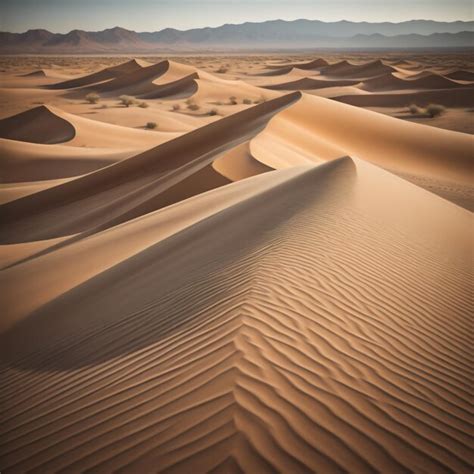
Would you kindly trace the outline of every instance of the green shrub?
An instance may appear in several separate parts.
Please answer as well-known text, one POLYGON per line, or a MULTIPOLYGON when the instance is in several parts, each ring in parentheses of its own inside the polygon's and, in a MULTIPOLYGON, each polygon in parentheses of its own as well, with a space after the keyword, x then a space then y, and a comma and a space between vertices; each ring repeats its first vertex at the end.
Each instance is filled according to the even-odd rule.
POLYGON ((424 112, 423 111, 423 110, 415 104, 411 104, 408 108, 409 112, 413 115, 418 115, 424 112))
POLYGON ((90 92, 92 93, 88 93, 85 97, 86 101, 90 103, 91 104, 95 104, 99 102, 100 98, 99 94, 95 93, 96 92, 90 92))
POLYGON ((426 111, 426 112, 429 116, 433 118, 441 115, 445 113, 446 109, 444 106, 437 104, 431 104, 427 106, 426 111))
POLYGON ((120 103, 126 107, 131 107, 129 106, 134 105, 138 102, 137 101, 134 97, 126 95, 123 95, 119 97, 120 103))

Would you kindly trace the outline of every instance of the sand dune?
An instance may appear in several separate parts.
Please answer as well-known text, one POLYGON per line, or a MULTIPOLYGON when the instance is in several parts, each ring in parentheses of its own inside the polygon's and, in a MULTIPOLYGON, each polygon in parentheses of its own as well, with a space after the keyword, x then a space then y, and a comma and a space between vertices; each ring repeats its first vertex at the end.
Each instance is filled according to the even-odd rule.
POLYGON ((306 95, 297 104, 275 117, 261 134, 251 141, 251 154, 266 165, 277 169, 283 167, 294 166, 309 161, 317 162, 334 159, 346 155, 357 156, 394 172, 410 176, 413 180, 418 176, 420 182, 431 182, 430 189, 440 195, 465 202, 466 198, 473 199, 471 184, 473 175, 472 158, 473 141, 470 136, 401 121, 365 110, 317 97, 306 95), (445 186, 449 188, 449 193, 444 193, 445 186))
MULTIPOLYGON (((230 116, 142 153, 67 183, 4 205, 0 208, 0 214, 6 226, 0 233, 0 238, 4 243, 23 242, 48 239, 88 231, 97 227, 106 228, 188 197, 187 189, 195 189, 198 193, 210 188, 199 174, 195 177, 196 187, 191 187, 188 181, 186 188, 178 186, 185 191, 175 193, 176 187, 184 179, 196 173, 209 164, 223 152, 256 134, 273 115, 299 98, 301 93, 292 93, 230 116)), ((220 175, 222 185, 227 181, 220 175)))
POLYGON ((270 69, 276 69, 278 70, 282 68, 296 68, 306 70, 310 70, 317 69, 328 66, 329 64, 324 58, 318 58, 307 62, 291 63, 275 65, 267 65, 266 67, 270 69))
POLYGON ((97 169, 132 155, 137 152, 110 149, 63 146, 59 145, 52 147, 41 144, 20 142, 13 140, 0 139, 0 147, 2 151, 0 159, 2 174, 0 182, 21 182, 53 179, 81 175, 97 169))
POLYGON ((470 107, 474 106, 474 87, 462 87, 454 91, 450 89, 430 90, 401 93, 385 93, 349 95, 339 95, 336 99, 347 104, 354 105, 360 107, 407 107, 411 104, 416 104, 421 106, 425 106, 433 103, 449 107, 470 107))
POLYGON ((310 78, 305 78, 289 82, 270 85, 262 86, 268 89, 277 90, 312 90, 325 88, 332 87, 338 87, 351 86, 355 85, 359 83, 359 81, 342 80, 338 81, 321 80, 310 78))
POLYGON ((451 78, 449 79, 464 81, 474 82, 474 72, 461 70, 457 70, 446 74, 446 77, 451 78))
POLYGON ((414 79, 404 79, 394 76, 392 72, 366 81, 363 83, 362 87, 368 90, 386 90, 415 89, 444 89, 465 87, 464 85, 443 76, 436 74, 430 74, 414 79))
POLYGON ((25 74, 21 75, 21 77, 46 77, 47 75, 46 71, 42 69, 25 74))
POLYGON ((325 76, 343 77, 350 78, 366 78, 389 73, 396 72, 395 68, 382 62, 380 59, 366 64, 356 65, 352 64, 347 61, 342 61, 335 64, 332 64, 322 69, 321 74, 325 76))
MULTIPOLYGON (((1 422, 10 442, 2 449, 3 465, 18 470, 56 470, 144 471, 155 465, 169 472, 225 470, 233 465, 246 472, 267 472, 414 471, 422 467, 433 472, 469 470, 469 424, 464 420, 470 407, 466 370, 469 366, 468 301, 463 279, 470 270, 463 257, 468 248, 469 213, 372 166, 345 158, 320 167, 304 167, 269 173, 216 190, 180 204, 175 216, 172 207, 96 236, 25 264, 44 270, 75 257, 87 281, 66 292, 71 279, 59 287, 56 279, 41 284, 64 292, 60 298, 39 288, 35 291, 52 300, 8 333, 8 345, 1 348, 2 360, 12 368, 5 369, 4 403, 9 407, 1 422), (167 217, 209 215, 164 239, 153 233, 167 217), (25 349, 18 359, 13 350, 20 339, 25 349), (91 256, 92 269, 81 257, 91 256), (129 230, 132 225, 144 230, 139 233, 129 230), (420 213, 410 213, 415 202, 420 213), (208 202, 220 206, 209 211, 208 202), (446 259, 437 260, 441 248, 446 259)), ((18 266, 10 270, 25 277, 29 274, 18 266)))
POLYGON ((144 68, 144 63, 136 60, 132 60, 123 64, 105 69, 79 78, 69 80, 47 86, 48 88, 57 89, 68 89, 88 86, 110 80, 125 75, 133 73, 135 71, 139 71, 144 68))
POLYGON ((71 146, 106 147, 116 148, 123 147, 127 149, 142 149, 152 145, 166 141, 178 135, 169 133, 156 133, 151 134, 143 130, 138 130, 105 123, 66 113, 55 107, 49 106, 40 106, 6 119, 0 120, 0 137, 26 142, 47 144, 58 143, 66 143, 71 146))
MULTIPOLYGON (((399 119, 363 108, 369 104, 443 102, 468 108, 474 96, 466 80, 448 74, 459 64, 426 65, 392 55, 380 60, 362 62, 358 55, 342 57, 333 52, 323 59, 288 57, 278 65, 262 60, 260 74, 242 64, 245 59, 225 59, 231 70, 223 76, 210 74, 219 59, 192 58, 185 64, 166 60, 155 63, 87 58, 96 67, 64 71, 74 78, 45 91, 42 75, 25 77, 5 104, 15 101, 15 112, 0 122, 0 269, 3 306, 0 321, 0 471, 8 473, 40 472, 295 473, 470 473, 472 469, 471 428, 472 212, 474 204, 473 136, 399 119), (123 92, 146 100, 146 107, 123 107, 116 99, 123 92), (32 95, 46 92, 52 103, 32 108, 32 95), (83 96, 92 89, 100 93, 100 104, 86 104, 83 96), (360 101, 358 108, 342 102, 360 101), (422 74, 412 74, 419 63, 422 74), (154 130, 143 129, 153 120, 154 130)), ((35 61, 28 71, 43 69, 35 61)))
POLYGON ((72 140, 75 136, 76 132, 74 127, 66 120, 54 113, 51 108, 44 106, 40 106, 27 111, 12 117, 0 120, 0 137, 14 140, 18 140, 35 143, 51 144, 64 142, 72 140))
POLYGON ((106 83, 99 85, 96 89, 100 92, 106 92, 111 91, 123 93, 127 92, 131 92, 131 88, 135 93, 144 93, 149 92, 154 80, 162 76, 168 72, 171 65, 169 61, 162 61, 162 62, 139 69, 120 76, 106 83))

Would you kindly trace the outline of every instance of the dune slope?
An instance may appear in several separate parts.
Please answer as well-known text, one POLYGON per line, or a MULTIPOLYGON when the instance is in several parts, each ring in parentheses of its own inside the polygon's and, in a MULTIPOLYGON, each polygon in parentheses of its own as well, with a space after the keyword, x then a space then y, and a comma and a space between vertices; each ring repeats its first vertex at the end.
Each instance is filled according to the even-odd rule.
POLYGON ((472 160, 473 138, 468 135, 401 121, 366 110, 353 107, 330 100, 304 94, 301 100, 275 117, 261 134, 253 139, 250 147, 253 156, 266 165, 276 169, 311 162, 319 162, 333 159, 346 155, 357 156, 400 175, 444 197, 471 209, 474 208, 474 196, 472 184, 474 170, 472 160))
POLYGON ((5 382, 1 398, 8 408, 1 419, 1 451, 3 467, 18 471, 109 471, 212 472, 355 472, 470 471, 469 400, 467 369, 472 362, 469 344, 469 293, 465 283, 470 270, 464 257, 468 247, 469 213, 388 173, 360 161, 345 158, 326 164, 267 173, 185 201, 180 206, 199 213, 208 197, 224 205, 221 210, 151 245, 40 307, 6 334, 1 352, 5 382))
POLYGON ((106 228, 175 202, 191 195, 230 182, 211 168, 205 177, 196 174, 226 151, 256 135, 275 114, 301 97, 298 91, 240 112, 141 153, 74 180, 0 206, 0 214, 6 225, 0 234, 4 243, 24 242, 53 238, 83 232, 97 227, 106 228), (192 186, 188 179, 195 175, 192 186), (187 186, 179 184, 187 178, 187 186))

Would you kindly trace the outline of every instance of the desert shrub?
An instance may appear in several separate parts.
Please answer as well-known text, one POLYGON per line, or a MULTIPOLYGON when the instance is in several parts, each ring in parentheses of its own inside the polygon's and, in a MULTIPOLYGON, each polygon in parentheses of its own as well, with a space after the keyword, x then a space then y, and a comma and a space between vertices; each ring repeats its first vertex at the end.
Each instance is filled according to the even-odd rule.
POLYGON ((156 122, 147 122, 146 127, 148 129, 156 129, 158 125, 157 124, 156 122))
POLYGON ((431 117, 433 118, 442 115, 446 110, 444 106, 437 104, 429 104, 426 109, 426 113, 431 117))
POLYGON ((210 116, 214 116, 218 115, 218 110, 215 108, 214 108, 210 110, 209 113, 210 116))
POLYGON ((123 95, 119 97, 120 103, 126 107, 130 107, 131 105, 135 105, 137 102, 135 98, 131 96, 125 95, 123 95))
POLYGON ((408 108, 410 114, 415 115, 421 114, 423 111, 422 109, 415 104, 411 104, 408 108))
POLYGON ((179 111, 181 109, 181 105, 179 104, 173 104, 172 109, 174 111, 179 111))
POLYGON ((96 92, 90 92, 92 93, 88 93, 85 97, 86 101, 90 103, 91 104, 95 104, 99 102, 100 98, 99 94, 95 93, 96 92))
POLYGON ((200 106, 198 104, 194 103, 189 103, 191 104, 188 104, 187 108, 192 111, 195 111, 200 109, 200 106))
POLYGON ((223 74, 227 72, 228 72, 228 68, 224 66, 220 66, 220 68, 216 70, 216 73, 223 74))
POLYGON ((251 99, 246 98, 244 99, 243 100, 243 104, 250 105, 248 104, 252 104, 252 103, 251 99))
POLYGON ((148 108, 149 106, 149 104, 145 102, 141 102, 137 105, 141 108, 148 108))
POLYGON ((229 99, 230 104, 232 105, 236 105, 238 102, 237 103, 237 98, 235 96, 231 96, 229 99))

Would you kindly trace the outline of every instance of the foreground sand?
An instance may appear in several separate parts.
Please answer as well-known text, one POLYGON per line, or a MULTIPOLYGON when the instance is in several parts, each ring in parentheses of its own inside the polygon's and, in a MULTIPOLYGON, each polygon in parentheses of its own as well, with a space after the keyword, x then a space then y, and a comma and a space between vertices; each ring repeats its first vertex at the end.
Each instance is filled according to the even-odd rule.
MULTIPOLYGON (((261 73, 245 81, 168 60, 154 64, 133 60, 117 67, 95 68, 89 75, 33 74, 16 82, 17 105, 11 98, 13 86, 3 93, 15 114, 0 121, 2 184, 0 278, 5 302, 0 324, 1 373, 0 470, 7 472, 231 472, 450 472, 472 472, 471 366, 472 284, 472 135, 402 120, 299 89, 310 81, 358 81, 357 91, 367 87, 367 75, 382 76, 401 59, 357 65, 309 60, 295 65, 270 60, 261 73), (124 92, 147 101, 147 108, 113 106, 124 92), (307 79, 296 86, 276 87, 282 69, 307 79), (93 89, 102 95, 99 105, 84 104, 84 95, 93 89), (44 97, 47 105, 23 106, 35 95, 44 97), (157 130, 146 130, 136 123, 159 122, 157 130), (186 107, 189 97, 200 106, 195 112, 186 107), (215 105, 217 116, 206 110, 215 105)), ((471 87, 467 80, 449 88, 429 77, 430 90, 449 100, 471 87)), ((375 96, 369 92, 352 96, 375 96)))

